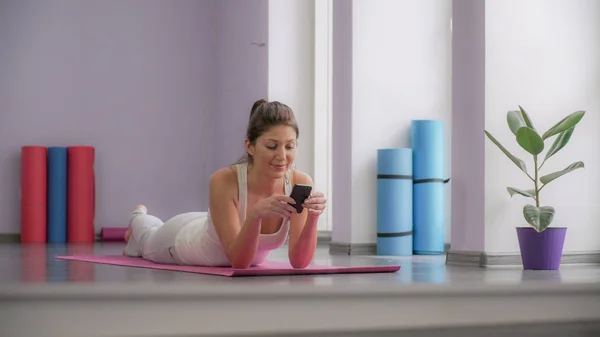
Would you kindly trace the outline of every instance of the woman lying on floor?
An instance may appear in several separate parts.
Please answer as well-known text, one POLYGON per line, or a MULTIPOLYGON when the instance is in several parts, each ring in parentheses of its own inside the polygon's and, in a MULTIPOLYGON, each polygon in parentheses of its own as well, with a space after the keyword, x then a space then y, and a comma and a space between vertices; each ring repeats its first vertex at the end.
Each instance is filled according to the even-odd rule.
POLYGON ((314 191, 304 203, 302 212, 298 213, 289 203, 296 204, 289 196, 294 184, 313 185, 310 176, 291 167, 296 155, 296 143, 300 132, 292 110, 281 102, 256 101, 251 110, 245 143, 246 157, 236 165, 219 169, 211 176, 209 188, 209 211, 182 213, 164 223, 158 218, 147 213, 146 207, 142 205, 136 206, 129 218, 129 228, 125 236, 127 242, 124 255, 140 257, 157 263, 210 266, 231 266, 235 268, 246 268, 263 263, 272 251, 282 246, 289 237, 289 261, 294 268, 304 268, 311 262, 316 248, 318 219, 326 207, 326 201, 322 193, 314 191))

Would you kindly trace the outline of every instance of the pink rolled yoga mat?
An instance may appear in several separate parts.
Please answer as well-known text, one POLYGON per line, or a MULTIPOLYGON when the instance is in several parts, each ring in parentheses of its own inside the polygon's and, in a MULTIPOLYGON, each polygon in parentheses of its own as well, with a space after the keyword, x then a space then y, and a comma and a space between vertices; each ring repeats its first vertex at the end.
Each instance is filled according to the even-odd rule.
POLYGON ((176 271, 203 274, 235 277, 240 276, 264 276, 287 275, 335 274, 360 273, 387 273, 399 271, 400 266, 396 265, 360 266, 347 267, 339 266, 332 266, 310 265, 304 269, 294 269, 289 263, 283 262, 266 262, 258 266, 245 269, 236 269, 229 267, 207 267, 191 266, 169 265, 158 264, 140 258, 121 256, 123 255, 77 255, 73 256, 56 256, 57 259, 78 261, 122 266, 176 271))
POLYGON ((100 238, 102 242, 125 242, 124 235, 128 228, 126 227, 105 227, 101 229, 100 234, 100 238))

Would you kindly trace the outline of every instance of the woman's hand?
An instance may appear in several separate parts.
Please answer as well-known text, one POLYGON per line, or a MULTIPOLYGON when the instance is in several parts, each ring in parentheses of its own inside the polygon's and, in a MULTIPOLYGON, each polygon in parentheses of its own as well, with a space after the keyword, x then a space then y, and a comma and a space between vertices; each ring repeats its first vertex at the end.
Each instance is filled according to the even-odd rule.
POLYGON ((291 216, 291 214, 296 212, 296 209, 288 203, 294 204, 296 203, 294 199, 288 196, 282 195, 275 195, 268 198, 262 200, 257 203, 254 207, 251 214, 256 218, 262 219, 269 217, 281 217, 289 219, 291 216))
POLYGON ((327 202, 323 193, 321 192, 314 192, 304 201, 303 207, 307 209, 309 216, 318 216, 322 214, 326 208, 326 204, 327 202))

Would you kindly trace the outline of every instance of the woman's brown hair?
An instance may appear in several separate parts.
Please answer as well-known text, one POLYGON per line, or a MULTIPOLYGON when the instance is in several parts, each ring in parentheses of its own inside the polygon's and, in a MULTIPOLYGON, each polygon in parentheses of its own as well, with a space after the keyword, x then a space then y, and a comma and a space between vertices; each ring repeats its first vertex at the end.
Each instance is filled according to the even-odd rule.
MULTIPOLYGON (((264 99, 258 99, 253 105, 251 109, 246 134, 246 136, 250 143, 254 145, 257 138, 274 126, 284 125, 292 127, 296 134, 296 139, 299 139, 299 128, 292 109, 288 106, 278 101, 272 101, 270 102, 264 99)), ((252 163, 252 156, 247 153, 238 162, 247 162, 252 163)))

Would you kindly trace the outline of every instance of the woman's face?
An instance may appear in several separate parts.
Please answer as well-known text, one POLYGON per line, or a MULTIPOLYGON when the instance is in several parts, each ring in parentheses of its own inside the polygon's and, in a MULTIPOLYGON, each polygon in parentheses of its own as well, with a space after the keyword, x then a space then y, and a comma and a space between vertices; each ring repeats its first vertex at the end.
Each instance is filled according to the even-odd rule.
POLYGON ((246 146, 247 150, 253 157, 253 166, 262 174, 274 178, 279 178, 283 177, 285 173, 291 166, 294 161, 296 154, 296 133, 292 127, 283 125, 272 127, 266 132, 257 138, 255 145, 250 144, 246 139, 246 146))

